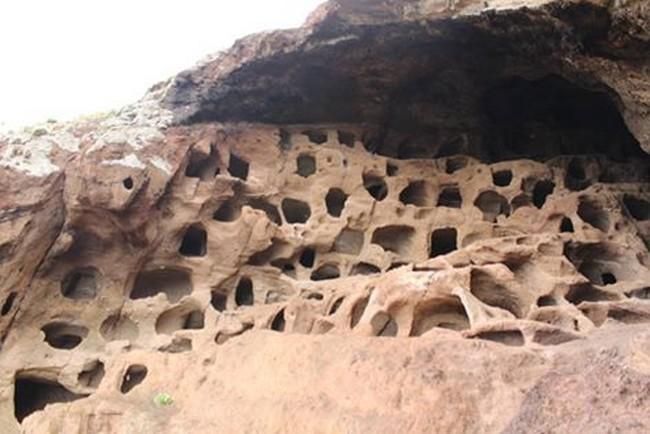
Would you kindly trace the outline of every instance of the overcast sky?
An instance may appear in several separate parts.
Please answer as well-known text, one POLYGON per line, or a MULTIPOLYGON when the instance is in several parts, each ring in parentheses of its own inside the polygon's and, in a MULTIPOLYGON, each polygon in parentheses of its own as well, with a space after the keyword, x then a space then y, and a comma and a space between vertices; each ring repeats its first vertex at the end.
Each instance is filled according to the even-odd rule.
POLYGON ((138 99, 149 86, 191 66, 206 55, 227 48, 238 38, 257 31, 299 26, 307 16, 322 0, 104 0, 0 0, 0 126, 17 126, 52 118, 63 120, 84 114, 110 110, 138 99))

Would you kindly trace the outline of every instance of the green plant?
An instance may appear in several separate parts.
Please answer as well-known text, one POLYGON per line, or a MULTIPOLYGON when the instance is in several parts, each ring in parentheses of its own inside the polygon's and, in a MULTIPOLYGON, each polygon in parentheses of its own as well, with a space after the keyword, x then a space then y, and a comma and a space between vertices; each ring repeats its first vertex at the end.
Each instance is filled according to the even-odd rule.
POLYGON ((173 399, 170 394, 164 393, 157 393, 153 400, 154 402, 157 406, 165 407, 163 406, 169 406, 173 404, 173 399))

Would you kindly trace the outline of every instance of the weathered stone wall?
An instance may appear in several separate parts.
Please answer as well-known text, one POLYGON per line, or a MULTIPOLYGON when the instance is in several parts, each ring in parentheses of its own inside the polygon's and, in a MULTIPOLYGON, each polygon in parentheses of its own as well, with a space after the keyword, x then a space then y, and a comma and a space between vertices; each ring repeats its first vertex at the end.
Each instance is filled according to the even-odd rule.
POLYGON ((451 432, 647 432, 646 408, 650 381, 650 256, 650 161, 646 153, 648 43, 644 2, 528 2, 529 10, 511 2, 388 2, 342 1, 324 4, 302 29, 251 36, 218 57, 153 88, 145 99, 108 117, 53 124, 0 139, 0 263, 0 424, 5 432, 451 432))

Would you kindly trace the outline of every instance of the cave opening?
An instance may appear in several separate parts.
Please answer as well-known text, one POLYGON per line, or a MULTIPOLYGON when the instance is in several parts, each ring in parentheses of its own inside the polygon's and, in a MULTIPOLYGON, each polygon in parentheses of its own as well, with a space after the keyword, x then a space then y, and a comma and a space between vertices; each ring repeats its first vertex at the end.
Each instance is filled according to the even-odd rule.
POLYGON ((182 239, 179 251, 180 254, 187 257, 198 257, 205 256, 207 251, 207 232, 202 226, 197 224, 189 227, 186 231, 182 239))
POLYGON ((190 152, 189 157, 185 171, 185 176, 191 178, 197 178, 203 181, 208 181, 216 176, 219 172, 219 156, 217 150, 211 147, 209 155, 200 150, 194 149, 190 152))
POLYGON ((105 367, 103 363, 99 360, 95 360, 85 369, 79 373, 78 378, 78 382, 82 385, 89 388, 98 388, 105 375, 105 367))
POLYGON ((302 177, 306 178, 312 175, 316 172, 316 161, 314 157, 308 154, 302 154, 297 157, 296 163, 297 167, 297 173, 302 177))
POLYGON ((12 310, 13 306, 18 294, 15 292, 11 292, 7 297, 4 302, 2 306, 2 308, 0 312, 0 316, 4 316, 6 315, 12 310))
POLYGON ((328 191, 325 200, 328 214, 334 217, 340 217, 342 213, 346 203, 348 196, 344 191, 338 188, 333 188, 328 191))
POLYGON ((191 294, 193 287, 190 274, 186 270, 162 267, 157 269, 141 271, 137 276, 130 294, 130 298, 134 300, 144 298, 153 297, 160 293, 165 294, 168 300, 173 303, 178 301, 186 295, 191 294))
POLYGON ((45 341, 52 347, 58 349, 70 350, 80 345, 82 341, 86 338, 89 332, 88 328, 81 326, 61 321, 55 321, 44 325, 41 329, 45 336, 45 341))
POLYGON ((139 329, 137 324, 127 316, 120 312, 120 313, 111 314, 104 320, 100 326, 100 334, 106 341, 127 340, 132 342, 136 341, 139 335, 139 329))
POLYGON ((307 222, 311 216, 311 210, 308 203, 300 200, 289 198, 285 198, 281 203, 282 212, 283 212, 286 222, 290 224, 303 224, 307 222))
MULTIPOLYGON (((585 88, 558 75, 551 74, 535 80, 528 80, 521 77, 511 77, 486 91, 481 101, 482 109, 487 119, 483 133, 485 149, 491 150, 491 160, 526 157, 538 160, 544 160, 557 155, 588 154, 604 154, 615 160, 624 160, 630 157, 645 157, 638 142, 628 129, 613 99, 604 91, 585 88)), ((579 180, 584 179, 575 163, 571 168, 579 180)))
POLYGON ((380 246, 386 251, 395 253, 401 256, 408 256, 410 253, 412 242, 416 232, 414 228, 406 225, 390 225, 378 228, 373 232, 371 242, 380 246))
POLYGON ((122 394, 126 394, 138 385, 142 383, 148 374, 148 370, 146 366, 138 364, 134 364, 129 366, 123 376, 121 385, 120 390, 122 394))
POLYGON ((302 266, 306 268, 310 268, 313 267, 315 261, 315 257, 316 253, 314 249, 309 247, 304 249, 300 256, 299 261, 299 262, 302 266))
POLYGON ((430 245, 430 257, 432 258, 438 256, 447 254, 457 249, 457 230, 454 228, 443 228, 432 231, 430 245))
POLYGON ((410 183, 400 192, 399 199, 403 204, 421 207, 431 206, 433 201, 432 187, 428 182, 421 180, 417 181, 414 181, 410 183))
POLYGON ((365 238, 364 232, 362 231, 345 228, 339 234, 335 240, 334 245, 334 251, 341 253, 353 255, 358 255, 361 251, 363 247, 365 238))
POLYGON ((235 221, 240 217, 241 213, 241 208, 239 202, 234 198, 229 198, 222 203, 217 209, 213 215, 213 219, 217 221, 226 222, 231 222, 235 221))
POLYGON ((231 153, 230 156, 228 170, 231 176, 241 179, 242 181, 246 181, 248 177, 249 173, 249 164, 245 159, 241 158, 233 153, 231 153))
POLYGON ((37 411, 42 410, 49 404, 56 403, 69 402, 86 397, 87 395, 76 394, 70 391, 58 383, 50 380, 17 375, 15 380, 14 393, 14 414, 20 424, 28 416, 37 411))
POLYGON ((440 207, 461 208, 462 204, 462 197, 459 188, 454 185, 452 186, 444 186, 438 197, 437 206, 440 207))
MULTIPOLYGON (((372 137, 365 148, 374 153, 397 159, 424 159, 452 157, 447 160, 446 172, 450 174, 465 166, 458 159, 468 155, 487 163, 524 158, 542 161, 561 155, 604 155, 616 161, 625 161, 631 158, 647 158, 639 143, 629 130, 617 106, 616 96, 601 87, 588 87, 552 73, 536 74, 536 78, 496 74, 478 78, 468 70, 462 70, 457 78, 459 83, 451 83, 444 80, 432 84, 435 73, 428 72, 430 79, 413 80, 397 89, 391 100, 392 107, 383 109, 385 117, 380 126, 381 133, 372 137)), ((581 190, 589 182, 583 178, 578 163, 574 162, 570 169, 577 179, 571 186, 581 190)), ((496 186, 508 185, 508 175, 505 170, 495 181, 496 186)))
POLYGON ((254 209, 259 210, 264 212, 269 220, 274 223, 278 225, 282 225, 282 220, 279 212, 277 207, 264 199, 260 198, 251 198, 247 200, 247 205, 254 209))
POLYGON ((382 177, 370 174, 363 173, 363 184, 369 195, 378 201, 382 201, 387 197, 388 193, 388 188, 386 183, 382 177))
POLYGON ((310 278, 313 281, 319 281, 332 279, 336 279, 340 277, 340 271, 337 265, 333 264, 324 264, 312 272, 310 278))
POLYGON ((84 268, 78 269, 70 273, 62 280, 61 291, 64 297, 76 300, 91 299, 95 298, 97 294, 97 283, 99 272, 94 267, 88 267, 84 268))
POLYGON ((186 306, 177 306, 166 311, 161 314, 156 321, 155 326, 156 333, 170 335, 179 330, 186 330, 201 329, 204 327, 205 319, 203 312, 197 309, 191 309, 186 306))
POLYGON ((238 307, 239 306, 247 305, 251 306, 254 304, 254 300, 253 281, 248 277, 244 276, 240 278, 240 279, 235 292, 235 301, 238 307))
POLYGON ((211 299, 210 303, 217 312, 223 312, 227 307, 227 303, 228 299, 227 295, 217 290, 211 292, 211 299))
POLYGON ((271 329, 275 331, 282 332, 285 330, 286 322, 284 313, 284 309, 281 309, 275 316, 273 320, 271 325, 271 329))

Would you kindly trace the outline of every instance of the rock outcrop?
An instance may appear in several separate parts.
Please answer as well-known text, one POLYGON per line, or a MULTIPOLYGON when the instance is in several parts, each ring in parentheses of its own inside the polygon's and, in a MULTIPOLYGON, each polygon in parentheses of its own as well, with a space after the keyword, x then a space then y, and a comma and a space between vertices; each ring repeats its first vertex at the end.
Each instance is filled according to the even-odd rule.
POLYGON ((650 432, 650 393, 650 156, 650 9, 646 1, 466 0, 332 0, 315 11, 302 28, 250 36, 205 62, 153 87, 141 101, 112 115, 46 125, 0 138, 0 341, 0 431, 106 433, 158 432, 471 433, 650 432))

